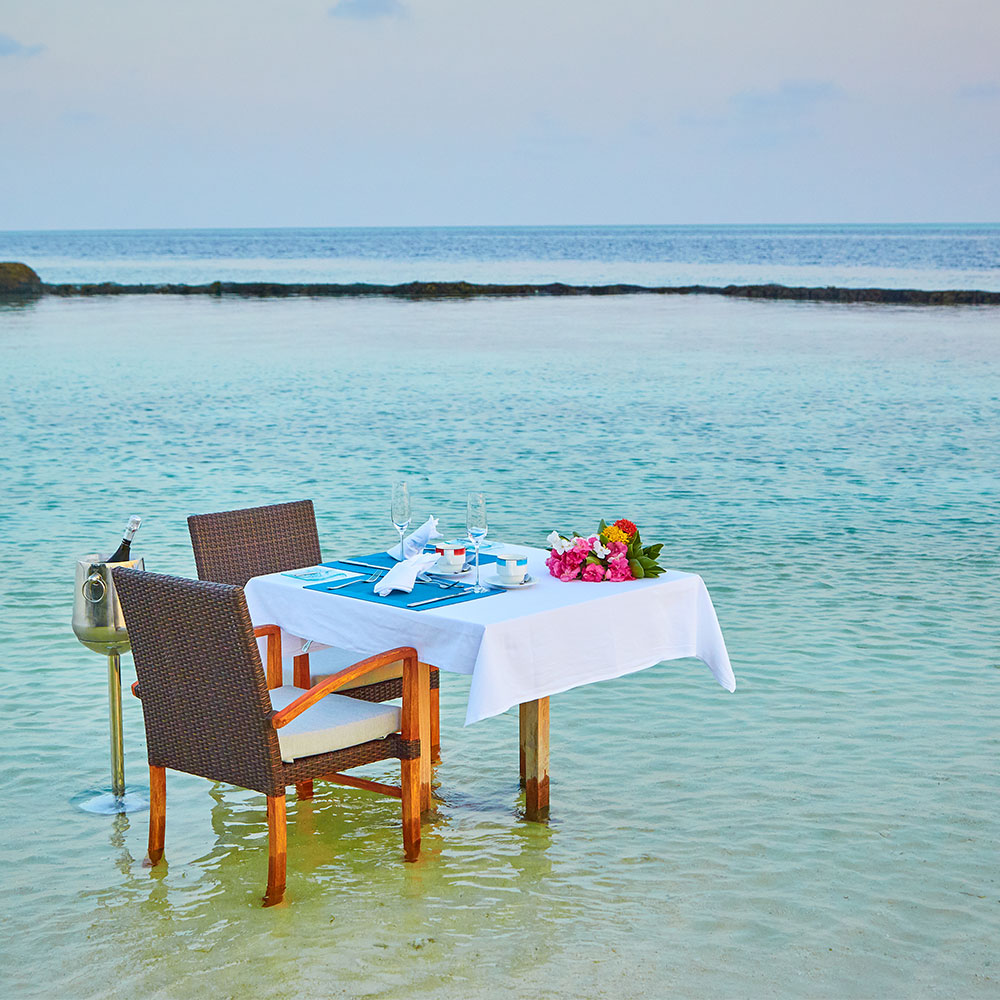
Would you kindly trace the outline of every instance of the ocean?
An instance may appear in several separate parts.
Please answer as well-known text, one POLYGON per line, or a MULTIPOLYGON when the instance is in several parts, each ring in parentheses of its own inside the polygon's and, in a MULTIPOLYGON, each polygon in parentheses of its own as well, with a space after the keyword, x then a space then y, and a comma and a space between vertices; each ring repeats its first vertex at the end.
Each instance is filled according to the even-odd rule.
MULTIPOLYGON (((773 997, 995 997, 1000 919, 998 772, 1000 512, 1000 309, 885 306, 648 296, 431 301, 120 296, 0 304, 0 549, 7 575, 0 606, 6 719, 1 748, 2 967, 8 995, 20 997, 490 997, 512 990, 550 998, 773 997), (702 574, 713 597, 738 682, 728 695, 698 660, 675 661, 552 698, 551 822, 526 823, 517 780, 516 712, 463 728, 467 679, 443 676, 438 806, 425 825, 420 863, 403 864, 397 802, 322 784, 313 802, 289 801, 288 905, 262 910, 267 831, 262 796, 178 773, 168 776, 166 867, 143 869, 148 815, 92 816, 77 803, 109 782, 105 660, 77 643, 70 628, 75 559, 115 545, 130 512, 145 517, 134 546, 151 570, 193 576, 187 514, 312 497, 326 556, 389 546, 389 482, 407 476, 417 519, 435 513, 449 535, 462 529, 466 491, 487 491, 493 537, 541 545, 551 529, 586 531, 600 519, 632 518, 670 567, 702 574)), ((1000 289, 1000 227, 898 226, 68 233, 0 233, 0 259, 26 261, 47 281, 387 281, 429 280, 796 284, 1000 289)), ((141 707, 125 693, 126 774, 131 787, 147 782, 141 707)))
POLYGON ((462 281, 489 283, 533 283, 677 285, 778 284, 805 286, 1000 290, 1000 224, 955 225, 485 227, 114 231, 0 233, 0 259, 29 262, 47 283, 203 283, 215 281, 356 282, 462 281))

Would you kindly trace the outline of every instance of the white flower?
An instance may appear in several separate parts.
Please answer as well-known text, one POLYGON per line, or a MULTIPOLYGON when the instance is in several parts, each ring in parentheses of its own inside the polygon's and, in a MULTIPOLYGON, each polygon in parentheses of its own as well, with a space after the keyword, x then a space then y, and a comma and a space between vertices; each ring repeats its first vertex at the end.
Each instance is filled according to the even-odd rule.
POLYGON ((605 559, 610 554, 611 550, 603 545, 599 537, 596 537, 592 549, 593 553, 600 559, 605 559))
POLYGON ((547 541, 553 551, 557 554, 562 555, 572 547, 572 542, 563 538, 554 530, 547 537, 547 541))

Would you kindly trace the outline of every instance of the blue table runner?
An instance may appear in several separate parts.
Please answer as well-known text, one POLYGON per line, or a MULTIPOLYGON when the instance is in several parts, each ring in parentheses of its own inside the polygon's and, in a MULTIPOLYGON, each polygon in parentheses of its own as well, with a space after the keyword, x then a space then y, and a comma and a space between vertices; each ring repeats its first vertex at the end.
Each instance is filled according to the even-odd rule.
MULTIPOLYGON (((373 590, 374 583, 366 582, 373 571, 341 561, 333 560, 324 562, 323 566, 347 570, 361 574, 357 580, 349 584, 337 581, 310 585, 303 588, 312 591, 326 592, 345 597, 398 607, 413 611, 420 611, 443 607, 491 596, 505 592, 500 589, 492 589, 482 594, 461 592, 461 587, 474 585, 474 570, 464 574, 461 580, 454 576, 442 574, 440 578, 428 583, 417 581, 410 593, 395 591, 384 597, 377 596, 373 590), (418 608, 407 608, 407 604, 439 597, 446 598, 418 608), (438 584, 453 582, 459 583, 452 595, 438 584)), ((352 557, 357 561, 388 569, 398 562, 384 552, 371 554, 352 557)), ((489 562, 496 563, 496 557, 481 552, 480 559, 481 568, 489 562)))

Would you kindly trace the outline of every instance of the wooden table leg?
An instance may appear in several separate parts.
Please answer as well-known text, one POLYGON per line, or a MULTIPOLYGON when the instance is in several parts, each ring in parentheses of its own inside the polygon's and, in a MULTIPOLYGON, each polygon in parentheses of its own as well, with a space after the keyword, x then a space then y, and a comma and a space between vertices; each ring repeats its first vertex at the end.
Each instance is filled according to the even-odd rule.
POLYGON ((431 765, 432 761, 431 742, 431 711, 429 694, 430 690, 430 664, 419 662, 419 681, 421 694, 419 713, 419 730, 422 747, 420 762, 420 793, 421 811, 426 813, 431 807, 431 765))
POLYGON ((533 821, 545 821, 549 812, 549 698, 541 699, 521 704, 519 713, 520 727, 520 745, 524 763, 526 798, 526 817, 533 821))
POLYGON ((520 703, 519 708, 519 781, 521 789, 525 788, 526 782, 525 747, 525 735, 528 725, 528 703, 520 703))

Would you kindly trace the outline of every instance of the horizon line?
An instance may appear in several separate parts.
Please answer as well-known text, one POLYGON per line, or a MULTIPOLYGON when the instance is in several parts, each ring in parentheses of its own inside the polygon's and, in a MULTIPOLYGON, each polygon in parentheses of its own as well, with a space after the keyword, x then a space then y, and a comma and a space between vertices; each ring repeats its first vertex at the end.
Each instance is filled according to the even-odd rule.
POLYGON ((1000 227, 1000 221, 954 221, 858 222, 843 221, 839 222, 677 223, 527 223, 427 224, 325 225, 321 226, 291 225, 146 226, 74 227, 67 228, 55 227, 7 229, 0 230, 0 235, 10 235, 34 233, 96 233, 187 232, 310 231, 315 232, 345 230, 417 230, 524 229, 704 229, 819 228, 846 227, 861 228, 980 227, 1000 227))

